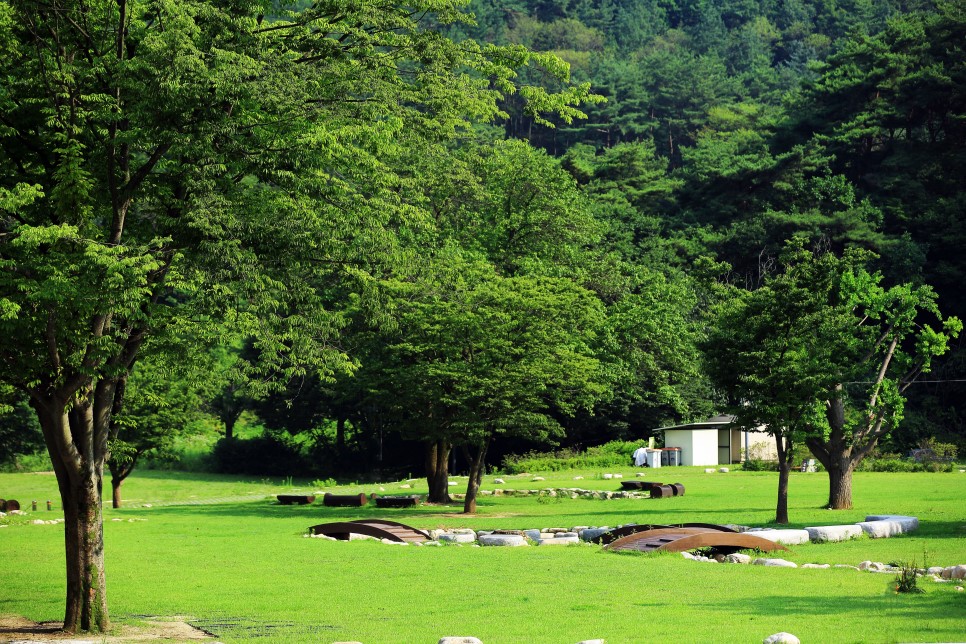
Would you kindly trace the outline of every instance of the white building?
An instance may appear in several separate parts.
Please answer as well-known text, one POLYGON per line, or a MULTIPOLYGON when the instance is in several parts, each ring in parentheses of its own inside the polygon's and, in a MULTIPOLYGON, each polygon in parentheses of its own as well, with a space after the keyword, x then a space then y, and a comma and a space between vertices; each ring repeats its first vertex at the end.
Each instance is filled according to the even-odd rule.
POLYGON ((777 452, 774 436, 759 430, 748 430, 732 425, 735 417, 728 415, 720 415, 703 421, 674 426, 660 428, 654 431, 664 433, 664 448, 679 448, 681 452, 681 465, 698 466, 728 465, 745 461, 750 453, 752 458, 766 460, 777 460, 777 452))

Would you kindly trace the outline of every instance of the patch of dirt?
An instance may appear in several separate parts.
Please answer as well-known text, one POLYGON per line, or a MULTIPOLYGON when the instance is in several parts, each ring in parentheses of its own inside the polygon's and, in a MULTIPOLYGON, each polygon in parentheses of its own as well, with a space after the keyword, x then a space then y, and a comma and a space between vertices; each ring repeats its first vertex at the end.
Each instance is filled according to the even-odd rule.
POLYGON ((193 627, 176 617, 152 620, 145 620, 144 624, 136 626, 128 625, 115 626, 109 634, 67 634, 62 631, 62 622, 37 622, 15 615, 0 615, 0 644, 51 642, 49 643, 98 644, 103 643, 116 644, 153 641, 158 642, 189 642, 213 639, 208 633, 193 627))

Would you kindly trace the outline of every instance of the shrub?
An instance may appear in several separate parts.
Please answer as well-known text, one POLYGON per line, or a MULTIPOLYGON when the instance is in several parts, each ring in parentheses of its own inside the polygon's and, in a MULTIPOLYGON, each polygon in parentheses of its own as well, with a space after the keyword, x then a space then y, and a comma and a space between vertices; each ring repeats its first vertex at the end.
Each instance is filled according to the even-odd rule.
POLYGON ((779 467, 777 461, 771 460, 766 460, 758 458, 752 458, 742 463, 741 466, 742 470, 747 471, 778 471, 779 467))
POLYGON ((633 462, 632 453, 643 444, 639 441, 612 441, 602 445, 589 448, 582 452, 569 448, 543 453, 531 452, 521 455, 508 455, 503 460, 502 469, 509 474, 528 472, 541 472, 583 469, 622 467, 630 466, 633 462))
POLYGON ((302 475, 309 469, 298 445, 291 438, 281 434, 266 433, 261 436, 248 439, 221 439, 216 443, 212 452, 213 470, 220 473, 282 476, 289 475, 302 475))

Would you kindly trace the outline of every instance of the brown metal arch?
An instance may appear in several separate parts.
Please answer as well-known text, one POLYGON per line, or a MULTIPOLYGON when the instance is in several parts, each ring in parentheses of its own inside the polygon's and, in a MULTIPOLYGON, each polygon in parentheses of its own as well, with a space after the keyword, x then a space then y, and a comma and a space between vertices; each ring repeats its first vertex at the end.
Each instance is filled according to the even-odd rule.
POLYGON ((312 526, 308 529, 312 534, 329 536, 341 540, 348 540, 350 534, 360 534, 380 539, 385 539, 397 542, 423 542, 429 540, 428 533, 394 521, 372 519, 342 522, 334 522, 312 526))
POLYGON ((745 533, 725 532, 707 528, 691 527, 689 528, 661 528, 637 532, 620 538, 605 546, 605 549, 614 551, 633 550, 645 552, 659 551, 679 552, 699 548, 712 548, 724 554, 745 549, 754 549, 764 551, 789 550, 782 545, 764 538, 745 533))
POLYGON ((592 542, 603 545, 609 544, 623 537, 637 533, 650 530, 670 528, 704 528, 720 532, 736 532, 735 530, 721 525, 705 523, 684 523, 680 524, 631 524, 619 527, 604 533, 592 540, 592 542))

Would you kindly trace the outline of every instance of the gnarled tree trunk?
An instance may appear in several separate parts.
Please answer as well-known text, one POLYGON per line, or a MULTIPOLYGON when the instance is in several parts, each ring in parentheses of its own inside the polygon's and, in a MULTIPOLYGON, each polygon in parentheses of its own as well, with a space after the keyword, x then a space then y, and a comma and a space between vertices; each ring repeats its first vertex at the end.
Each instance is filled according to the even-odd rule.
POLYGON ((84 387, 73 396, 33 394, 30 402, 38 415, 57 480, 65 516, 65 548, 67 587, 64 630, 71 633, 79 631, 106 631, 109 627, 104 560, 102 500, 103 467, 107 456, 108 422, 113 394, 113 383, 100 383, 96 388, 84 387), (67 401, 73 401, 69 413, 67 401))
MULTIPOLYGON (((827 412, 830 429, 828 436, 821 438, 815 436, 807 437, 805 443, 816 458, 826 469, 829 479, 829 495, 827 509, 852 509, 852 475, 858 465, 876 446, 879 438, 884 434, 883 425, 883 414, 873 416, 864 424, 850 432, 846 432, 845 407, 841 397, 836 397, 829 402, 827 412)), ((841 384, 836 389, 841 390, 841 384)))
POLYGON ((449 455, 452 447, 447 441, 440 439, 426 444, 426 473, 429 490, 427 501, 431 503, 450 503, 451 499, 448 493, 448 467, 449 455))
POLYGON ((833 431, 827 440, 822 440, 815 438, 806 438, 806 444, 812 453, 827 471, 829 482, 829 494, 827 508, 832 509, 852 509, 852 475, 861 458, 856 458, 852 448, 845 444, 841 432, 833 431))

